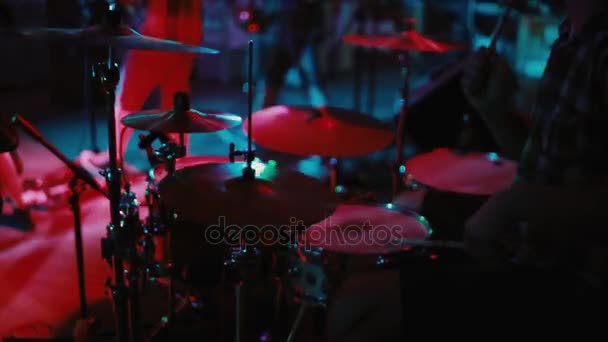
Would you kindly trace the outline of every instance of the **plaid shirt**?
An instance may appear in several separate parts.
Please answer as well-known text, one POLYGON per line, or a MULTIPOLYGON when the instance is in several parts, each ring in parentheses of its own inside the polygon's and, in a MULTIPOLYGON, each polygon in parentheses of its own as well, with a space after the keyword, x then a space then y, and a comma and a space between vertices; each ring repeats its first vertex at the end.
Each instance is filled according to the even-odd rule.
POLYGON ((520 161, 519 180, 530 183, 571 187, 594 186, 605 182, 608 175, 608 116, 605 99, 608 69, 608 16, 605 12, 591 20, 577 36, 571 38, 567 20, 561 24, 559 38, 555 41, 537 96, 537 101, 533 114, 534 125, 520 161))

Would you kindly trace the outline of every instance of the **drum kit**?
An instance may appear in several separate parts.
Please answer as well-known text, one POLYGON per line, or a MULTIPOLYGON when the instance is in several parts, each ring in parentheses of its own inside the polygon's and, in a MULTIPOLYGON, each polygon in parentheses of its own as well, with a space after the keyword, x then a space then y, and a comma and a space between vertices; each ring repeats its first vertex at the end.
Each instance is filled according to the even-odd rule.
MULTIPOLYGON (((342 279, 352 272, 392 266, 400 254, 416 249, 437 246, 429 240, 433 232, 430 224, 420 215, 392 204, 341 204, 335 192, 317 179, 258 160, 252 147, 253 142, 268 149, 301 156, 315 155, 336 158, 362 156, 385 148, 397 141, 397 157, 393 166, 394 193, 405 183, 432 186, 457 192, 491 194, 506 186, 514 171, 514 165, 496 155, 467 154, 459 156, 448 150, 439 150, 404 163, 402 159, 402 135, 408 96, 408 52, 444 53, 462 47, 435 42, 411 30, 392 37, 346 36, 344 41, 354 45, 400 52, 404 70, 403 105, 397 130, 368 116, 343 109, 275 106, 252 113, 252 67, 249 68, 248 115, 246 121, 235 115, 214 111, 199 111, 191 108, 187 94, 176 93, 174 110, 164 112, 145 112, 129 115, 121 121, 125 126, 150 132, 152 138, 160 138, 162 146, 154 151, 149 138, 145 143, 151 164, 145 196, 149 210, 147 219, 141 220, 137 196, 123 180, 117 160, 114 113, 115 92, 119 77, 118 66, 113 59, 113 49, 120 48, 203 54, 218 53, 217 50, 146 37, 120 25, 118 9, 110 5, 105 26, 82 29, 41 29, 1 31, 30 38, 56 39, 108 46, 109 58, 98 64, 97 75, 105 93, 109 137, 110 167, 102 173, 106 179, 108 192, 100 188, 87 172, 68 160, 18 115, 13 119, 52 151, 74 171, 75 178, 96 189, 109 199, 111 220, 102 243, 102 255, 113 269, 113 278, 106 283, 113 297, 118 342, 153 339, 141 330, 140 299, 141 282, 165 277, 170 288, 169 313, 163 320, 163 327, 169 327, 181 305, 189 300, 188 292, 179 296, 178 284, 189 281, 185 274, 205 274, 213 271, 195 265, 215 265, 222 283, 228 278, 235 289, 236 298, 234 338, 238 341, 252 339, 244 334, 242 288, 253 285, 247 270, 253 264, 270 263, 271 275, 290 288, 282 294, 295 302, 324 306, 329 304, 342 279), (186 156, 183 134, 210 133, 240 126, 248 137, 248 147, 241 152, 231 143, 225 157, 186 156), (167 138, 167 134, 180 134, 179 144, 167 138), (161 247, 167 250, 161 261, 155 254, 161 247), (453 179, 462 170, 465 178, 453 179)), ((77 193, 74 189, 73 206, 76 220, 78 260, 81 290, 82 318, 87 318, 77 193)), ((2 125, 1 151, 9 151, 18 145, 17 135, 6 125, 2 125)), ((302 305, 289 336, 274 336, 279 339, 292 340, 306 305, 302 305)), ((253 42, 249 42, 250 61, 252 61, 253 42)), ((459 243, 443 245, 462 249, 459 243)))

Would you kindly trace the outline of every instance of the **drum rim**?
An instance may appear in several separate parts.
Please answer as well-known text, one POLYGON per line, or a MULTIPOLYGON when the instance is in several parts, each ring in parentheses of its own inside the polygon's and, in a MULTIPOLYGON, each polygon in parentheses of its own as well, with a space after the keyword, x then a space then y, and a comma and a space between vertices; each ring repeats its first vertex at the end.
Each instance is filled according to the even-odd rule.
MULTIPOLYGON (((417 222, 421 224, 427 235, 423 240, 430 240, 432 237, 434 232, 431 224, 423 215, 418 212, 404 206, 386 202, 373 204, 365 203, 342 203, 338 205, 338 209, 341 206, 364 206, 398 212, 407 216, 415 218, 417 222)), ((363 253, 351 253, 340 250, 340 251, 324 247, 314 246, 306 246, 301 244, 302 239, 298 239, 297 243, 290 247, 294 249, 302 250, 306 253, 325 253, 340 254, 352 256, 356 256, 379 257, 392 255, 400 253, 409 249, 407 246, 388 253, 373 253, 369 254, 363 253)), ((300 234, 306 234, 311 226, 317 225, 324 221, 321 221, 310 225, 300 234)), ((335 214, 335 212, 326 218, 327 219, 335 214)))

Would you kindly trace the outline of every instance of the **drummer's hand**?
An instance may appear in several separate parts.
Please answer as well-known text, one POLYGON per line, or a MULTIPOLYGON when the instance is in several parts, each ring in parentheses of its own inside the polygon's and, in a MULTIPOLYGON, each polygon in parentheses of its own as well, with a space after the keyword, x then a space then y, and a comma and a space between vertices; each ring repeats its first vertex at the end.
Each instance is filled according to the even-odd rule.
POLYGON ((505 60, 486 48, 482 48, 477 52, 468 58, 465 65, 464 73, 461 81, 464 93, 473 106, 484 115, 490 115, 501 108, 507 108, 513 105, 514 101, 514 95, 518 88, 518 82, 515 73, 505 60))
POLYGON ((514 229, 515 224, 515 220, 512 216, 511 209, 516 198, 516 192, 510 189, 492 196, 466 223, 464 234, 464 241, 467 252, 482 263, 492 265, 500 264, 504 263, 509 256, 504 249, 508 242, 509 233, 514 229))

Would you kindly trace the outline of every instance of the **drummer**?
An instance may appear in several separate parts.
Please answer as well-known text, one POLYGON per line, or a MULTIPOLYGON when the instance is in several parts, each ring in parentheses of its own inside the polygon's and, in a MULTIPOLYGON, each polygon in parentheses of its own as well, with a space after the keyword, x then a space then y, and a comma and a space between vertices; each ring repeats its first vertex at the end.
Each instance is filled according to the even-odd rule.
MULTIPOLYGON (((517 322, 533 322, 533 329, 559 329, 592 317, 595 308, 604 308, 608 281, 608 234, 605 204, 608 144, 605 135, 608 87, 608 3, 604 0, 565 0, 567 18, 560 27, 538 94, 537 104, 531 116, 535 123, 529 132, 516 112, 514 97, 517 85, 513 70, 500 57, 484 48, 478 52, 466 68, 463 85, 468 98, 480 113, 507 156, 524 155, 520 160, 518 179, 511 188, 494 196, 468 221, 465 231, 465 243, 468 254, 474 257, 475 262, 446 267, 434 266, 419 271, 404 264, 401 273, 401 292, 404 333, 432 325, 440 328, 447 322, 459 324, 469 334, 479 327, 500 326, 501 330, 518 328, 517 322), (541 325, 541 320, 551 322, 550 326, 541 325)), ((359 340, 373 340, 379 327, 361 322, 381 322, 395 313, 388 311, 398 299, 394 294, 399 282, 393 273, 385 275, 384 280, 359 278, 351 280, 330 316, 330 329, 335 337, 358 336, 359 340), (338 313, 349 312, 347 316, 338 313)))

